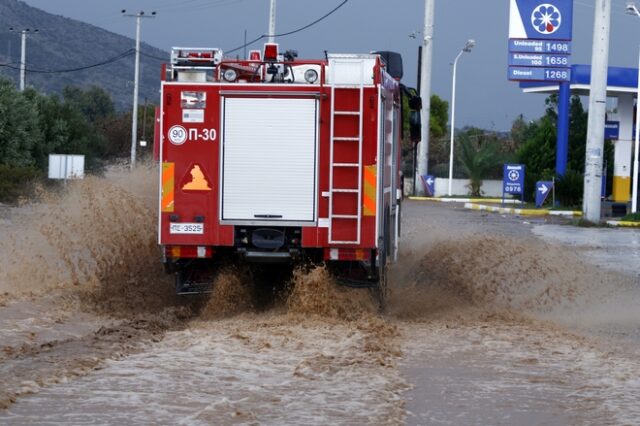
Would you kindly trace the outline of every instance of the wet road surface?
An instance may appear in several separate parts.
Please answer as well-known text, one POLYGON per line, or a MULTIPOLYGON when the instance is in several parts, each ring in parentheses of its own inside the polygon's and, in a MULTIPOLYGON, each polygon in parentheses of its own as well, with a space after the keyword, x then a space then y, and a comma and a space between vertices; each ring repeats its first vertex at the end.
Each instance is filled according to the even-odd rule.
POLYGON ((242 299, 253 283, 230 275, 216 287, 222 289, 209 300, 177 299, 172 294, 171 281, 162 274, 154 241, 154 202, 142 197, 154 188, 154 170, 125 180, 121 174, 72 188, 66 198, 23 209, 18 217, 5 211, 2 225, 19 261, 0 273, 0 284, 6 293, 0 298, 0 423, 13 424, 347 424, 469 425, 474 424, 632 424, 640 417, 639 296, 638 231, 572 228, 562 222, 465 211, 462 206, 412 202, 404 203, 404 239, 399 264, 393 269, 388 311, 380 315, 369 293, 338 288, 321 269, 296 278, 294 285, 305 290, 296 298, 278 300, 260 309, 242 299), (46 220, 41 209, 53 209, 59 202, 69 205, 69 196, 75 203, 75 209, 46 220), (19 277, 26 277, 24 291, 13 291, 19 277), (126 207, 135 213, 120 217, 114 212, 126 207), (77 236, 66 223, 84 232, 77 236))

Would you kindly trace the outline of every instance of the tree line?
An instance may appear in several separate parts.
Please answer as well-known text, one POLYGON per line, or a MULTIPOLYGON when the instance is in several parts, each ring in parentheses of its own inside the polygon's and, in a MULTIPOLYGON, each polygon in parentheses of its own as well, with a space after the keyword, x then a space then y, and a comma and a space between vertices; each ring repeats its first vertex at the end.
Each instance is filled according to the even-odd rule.
MULTIPOLYGON (((108 92, 97 86, 82 88, 71 86, 65 88, 60 95, 48 95, 29 88, 20 93, 9 79, 0 78, 0 202, 9 202, 27 193, 33 181, 41 181, 46 175, 49 153, 85 155, 85 166, 88 172, 101 173, 107 163, 119 158, 129 158, 131 138, 131 111, 117 111, 108 92)), ((502 179, 502 164, 510 161, 526 164, 525 199, 535 199, 535 181, 557 179, 556 192, 563 205, 575 206, 581 203, 588 115, 577 95, 571 99, 568 169, 564 176, 555 176, 556 131, 557 123, 557 96, 553 95, 546 99, 546 113, 537 120, 527 121, 521 116, 514 121, 510 132, 498 132, 471 127, 456 130, 454 177, 470 179, 470 194, 480 196, 482 179, 502 179)), ((431 99, 429 172, 439 177, 448 177, 449 153, 448 103, 434 94, 431 99)), ((154 105, 143 105, 139 111, 138 141, 144 134, 149 140, 154 136, 154 105)), ((412 157, 414 146, 407 134, 403 141, 404 172, 406 176, 412 176, 412 157)), ((608 141, 605 145, 605 156, 609 177, 613 170, 613 145, 608 141)), ((149 152, 148 148, 140 151, 141 158, 149 152)))
MULTIPOLYGON (((47 95, 29 87, 23 92, 18 91, 12 81, 0 77, 0 202, 11 202, 21 195, 26 194, 34 181, 40 181, 46 176, 49 153, 85 155, 85 167, 88 172, 101 173, 106 163, 120 157, 128 157, 131 140, 131 112, 118 112, 109 94, 103 89, 97 86, 82 88, 70 86, 65 88, 61 95, 47 95)), ((145 115, 141 110, 139 118, 146 116, 146 121, 139 124, 139 132, 147 132, 152 138, 154 119, 154 105, 140 107, 148 109, 145 115)))

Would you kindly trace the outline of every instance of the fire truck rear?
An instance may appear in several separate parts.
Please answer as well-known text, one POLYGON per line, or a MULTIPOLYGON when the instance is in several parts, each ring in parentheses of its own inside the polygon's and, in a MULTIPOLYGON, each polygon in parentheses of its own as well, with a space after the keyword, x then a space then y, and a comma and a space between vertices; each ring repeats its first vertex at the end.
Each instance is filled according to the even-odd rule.
POLYGON ((181 294, 208 291, 216 273, 225 262, 272 263, 325 262, 341 281, 349 285, 375 288, 384 293, 387 267, 397 256, 401 208, 400 143, 402 128, 402 95, 399 80, 390 74, 390 67, 400 69, 399 55, 388 52, 381 54, 329 54, 322 60, 299 60, 294 52, 279 53, 277 44, 267 44, 263 51, 251 51, 248 60, 228 60, 219 49, 173 48, 170 65, 163 68, 158 137, 160 163, 159 242, 162 246, 166 270, 175 275, 177 292, 181 294))

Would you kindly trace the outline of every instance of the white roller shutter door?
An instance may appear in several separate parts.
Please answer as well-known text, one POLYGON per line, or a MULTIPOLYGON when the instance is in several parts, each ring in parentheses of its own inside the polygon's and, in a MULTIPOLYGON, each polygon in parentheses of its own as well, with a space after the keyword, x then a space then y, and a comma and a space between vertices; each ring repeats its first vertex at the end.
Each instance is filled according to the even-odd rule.
POLYGON ((253 98, 225 97, 223 108, 223 137, 221 219, 225 221, 276 222, 313 222, 316 218, 317 135, 317 100, 307 98, 253 98))

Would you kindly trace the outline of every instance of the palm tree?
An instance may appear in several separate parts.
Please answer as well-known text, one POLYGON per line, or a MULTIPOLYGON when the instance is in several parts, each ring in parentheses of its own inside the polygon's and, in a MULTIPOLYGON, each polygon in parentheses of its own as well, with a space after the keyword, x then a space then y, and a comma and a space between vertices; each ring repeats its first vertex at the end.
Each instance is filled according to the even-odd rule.
POLYGON ((504 162, 505 158, 501 151, 499 142, 494 138, 487 138, 483 133, 476 134, 476 132, 468 132, 461 135, 459 144, 460 150, 459 158, 464 170, 470 181, 469 188, 472 196, 476 197, 481 196, 481 188, 483 179, 486 178, 488 173, 495 169, 504 162))

